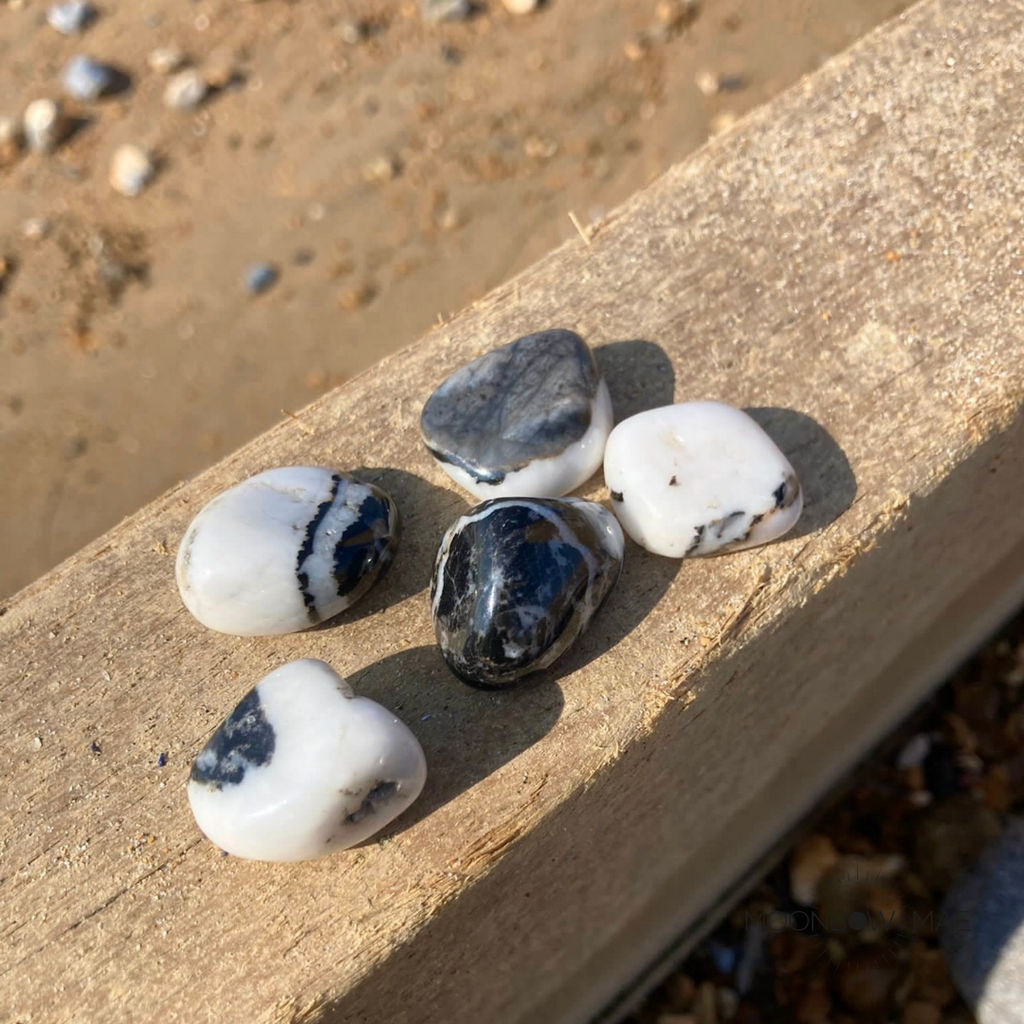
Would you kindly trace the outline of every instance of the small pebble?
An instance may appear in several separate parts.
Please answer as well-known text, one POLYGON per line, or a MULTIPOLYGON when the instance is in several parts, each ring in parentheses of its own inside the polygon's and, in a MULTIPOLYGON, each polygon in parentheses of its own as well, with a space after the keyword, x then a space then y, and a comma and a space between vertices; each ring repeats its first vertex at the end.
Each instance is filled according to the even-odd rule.
POLYGON ((101 750, 100 746, 97 741, 94 740, 90 742, 89 748, 90 752, 96 755, 101 754, 101 750))
POLYGON ((347 682, 321 661, 305 659, 288 663, 265 677, 235 708, 193 762, 187 794, 196 822, 212 843, 241 858, 275 862, 299 861, 318 857, 362 843, 406 810, 419 796, 426 778, 426 762, 421 746, 404 722, 370 698, 356 696, 347 682))
POLYGON ((113 156, 109 173, 109 181, 112 188, 124 196, 135 197, 141 193, 152 179, 155 169, 153 161, 147 152, 137 146, 130 144, 125 144, 118 147, 113 156))
POLYGON ((364 181, 382 183, 392 180, 397 177, 400 172, 400 163, 394 158, 387 155, 380 155, 364 166, 363 173, 364 181))
POLYGON ((718 93, 719 89, 719 79, 717 75, 707 70, 700 70, 695 77, 695 83, 700 92, 705 96, 710 97, 718 93))
POLYGON ((365 39, 366 35, 365 29, 362 23, 355 21, 343 21, 336 29, 341 39, 348 45, 357 45, 365 39))
POLYGON ((803 906, 811 906, 817 901, 819 885, 826 874, 839 862, 839 854, 831 840, 825 835, 811 835, 802 839, 794 849, 790 857, 789 872, 790 891, 794 901, 803 906))
POLYGON ((58 102, 50 99, 38 99, 29 104, 22 119, 26 144, 31 151, 41 153, 51 153, 62 141, 65 129, 65 123, 61 107, 58 102))
POLYGON ((166 85, 163 98, 164 104, 171 109, 187 111, 197 108, 204 100, 208 91, 207 83, 196 69, 186 69, 175 74, 166 85))
POLYGON ((351 312, 366 306, 376 297, 377 287, 371 282, 365 282, 344 290, 339 297, 338 304, 344 310, 351 312))
POLYGON ((74 99, 85 102, 94 101, 119 89, 126 81, 126 77, 115 69, 86 55, 77 55, 66 65, 62 75, 62 85, 66 93, 74 99))
POLYGON ((67 0, 67 2, 55 4, 47 10, 47 20, 50 26, 63 35, 70 36, 82 33, 98 16, 98 10, 87 0, 67 0))
POLYGON ((21 228, 23 237, 28 241, 37 242, 45 239, 49 232, 50 228, 49 222, 44 219, 36 217, 24 221, 21 228))
POLYGON ((257 263, 247 269, 244 276, 244 287, 250 294, 259 295, 270 289, 277 281, 279 274, 276 266, 270 263, 257 263))
POLYGON ((424 20, 433 23, 452 20, 464 20, 471 15, 471 5, 470 0, 421 0, 421 12, 424 20))
POLYGON ((172 45, 155 49, 148 55, 147 62, 151 70, 158 74, 165 75, 170 75, 182 68, 186 61, 186 57, 183 51, 172 45))
POLYGON ((736 967, 737 959, 737 950, 714 939, 710 939, 707 944, 707 949, 717 972, 723 975, 730 975, 736 967))
POLYGON ((719 135, 731 129, 736 123, 738 118, 735 112, 731 111, 721 111, 711 118, 709 124, 709 130, 712 135, 719 135))
POLYGON ((517 15, 523 15, 531 13, 536 10, 539 4, 539 0, 503 0, 504 7, 511 13, 517 15))
POLYGON ((158 756, 156 763, 157 767, 163 768, 167 763, 167 757, 166 753, 161 752, 158 756))
POLYGON ((923 733, 919 733, 912 737, 901 749, 896 758, 895 764, 898 769, 905 770, 922 766, 930 751, 932 743, 930 735, 923 733))
POLYGON ((214 89, 225 89, 235 81, 238 74, 232 57, 227 54, 221 53, 213 56, 204 64, 203 78, 208 87, 214 89))

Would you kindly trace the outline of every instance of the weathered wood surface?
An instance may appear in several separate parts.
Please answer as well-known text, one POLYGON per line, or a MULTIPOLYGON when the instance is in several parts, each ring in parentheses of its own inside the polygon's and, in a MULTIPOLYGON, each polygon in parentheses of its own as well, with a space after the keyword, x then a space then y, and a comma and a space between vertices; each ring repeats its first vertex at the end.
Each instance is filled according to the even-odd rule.
MULTIPOLYGON (((1024 565, 1024 256, 1024 144, 1017 126, 1024 83, 1024 7, 1017 1, 930 0, 858 46, 648 188, 598 227, 590 245, 568 244, 491 297, 199 477, 169 493, 8 603, 1 617, 0 1021, 124 1021, 564 1022, 585 1020, 780 834, 854 753, 933 678, 935 661, 1012 594, 1024 565), (610 378, 618 417, 674 399, 718 398, 756 410, 801 472, 809 504, 795 536, 764 549, 680 565, 628 547, 625 572, 607 607, 559 674, 519 693, 473 693, 450 677, 433 645, 425 591, 436 543, 464 504, 417 442, 416 417, 431 388, 462 361, 517 335, 549 326, 571 326, 589 338, 610 378), (265 866, 223 857, 196 832, 182 791, 190 758, 244 691, 270 668, 296 656, 319 656, 406 719, 423 742, 433 772, 419 804, 379 842, 311 864, 265 866), (191 515, 219 489, 268 466, 294 462, 360 467, 395 494, 407 519, 404 547, 392 572, 359 609, 332 627, 286 638, 239 640, 204 631, 181 607, 173 581, 173 551, 191 515)), ((606 497, 599 478, 582 493, 606 497)))

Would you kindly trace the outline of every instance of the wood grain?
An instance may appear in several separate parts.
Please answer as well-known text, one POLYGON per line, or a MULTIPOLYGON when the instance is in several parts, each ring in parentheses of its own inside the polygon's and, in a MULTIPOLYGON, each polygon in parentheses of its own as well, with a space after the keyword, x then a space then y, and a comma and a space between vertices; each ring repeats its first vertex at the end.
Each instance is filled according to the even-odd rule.
MULTIPOLYGON (((928 0, 672 170, 595 228, 590 246, 573 240, 492 296, 143 510, 2 608, 0 914, 0 1019, 7 1021, 458 1022, 581 1022, 713 901, 893 715, 933 680, 931 662, 963 640, 955 609, 977 622, 1017 584, 1024 548, 1024 259, 1021 254, 1024 159, 1018 112, 1024 81, 1024 7, 1017 1, 928 0), (673 400, 717 398, 755 411, 800 472, 809 502, 794 536, 766 548, 682 565, 628 548, 622 581, 583 642, 547 680, 508 695, 472 692, 450 676, 433 644, 425 592, 438 539, 465 503, 419 445, 416 417, 431 388, 465 360, 518 335, 555 325, 579 330, 596 349, 620 417, 673 400), (190 759, 241 694, 272 667, 299 656, 321 657, 412 725, 432 771, 420 803, 377 842, 315 863, 274 866, 223 858, 196 830, 182 792, 190 759), (286 638, 236 639, 205 632, 182 608, 173 581, 173 552, 191 516, 219 489, 269 466, 311 463, 357 469, 392 492, 406 517, 405 544, 391 573, 360 606, 329 627, 286 638)), ((580 493, 606 498, 599 477, 580 493)))

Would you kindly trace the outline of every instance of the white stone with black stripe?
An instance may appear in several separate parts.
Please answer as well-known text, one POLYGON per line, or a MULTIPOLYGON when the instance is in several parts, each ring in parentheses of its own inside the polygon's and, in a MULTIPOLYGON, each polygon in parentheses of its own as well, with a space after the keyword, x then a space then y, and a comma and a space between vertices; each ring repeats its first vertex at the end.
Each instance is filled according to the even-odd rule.
POLYGON ((367 591, 393 557, 399 538, 398 509, 391 497, 378 487, 358 482, 347 474, 321 467, 284 467, 261 473, 229 489, 207 504, 192 521, 179 547, 175 574, 185 607, 206 627, 233 635, 276 635, 304 629, 347 609, 367 591))

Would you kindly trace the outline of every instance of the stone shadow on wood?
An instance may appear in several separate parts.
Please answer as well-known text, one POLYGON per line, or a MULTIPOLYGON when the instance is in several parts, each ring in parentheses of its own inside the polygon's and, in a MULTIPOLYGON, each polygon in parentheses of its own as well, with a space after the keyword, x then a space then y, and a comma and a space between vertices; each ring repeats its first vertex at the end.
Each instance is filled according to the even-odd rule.
POLYGON ((436 486, 418 475, 398 469, 381 467, 362 467, 350 471, 360 482, 373 484, 385 490, 396 502, 399 510, 401 535, 395 559, 365 596, 351 607, 311 629, 328 629, 349 624, 393 606, 429 588, 435 556, 442 537, 449 525, 468 510, 469 504, 459 492, 436 486))
POLYGON ((450 673, 437 645, 426 645, 393 654, 349 676, 355 692, 386 705, 409 726, 423 747, 429 768, 426 786, 417 803, 368 843, 394 835, 418 822, 492 773, 547 734, 560 717, 565 702, 559 685, 540 676, 507 691, 482 691, 467 686, 450 673))
POLYGON ((619 422, 642 411, 674 403, 675 375, 671 361, 660 345, 641 339, 610 342, 594 349, 594 356, 600 371, 608 385, 612 400, 615 423, 619 422))
MULTIPOLYGON (((614 647, 640 624, 660 601, 681 568, 682 560, 665 558, 646 551, 627 537, 622 572, 616 585, 586 632, 569 652, 538 678, 551 680, 560 679, 582 668, 614 647)), ((671 360, 660 345, 641 339, 611 342, 594 349, 596 361, 609 387, 616 423, 644 411, 674 403, 675 374, 671 360)))
POLYGON ((853 504, 857 491, 856 478, 843 450, 824 427, 810 416, 790 409, 774 407, 754 407, 743 410, 763 428, 794 466, 803 491, 804 507, 801 516, 794 528, 783 539, 803 537, 825 528, 841 516, 853 504))

